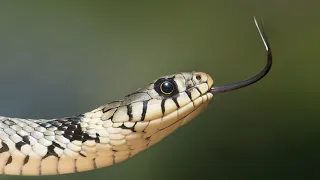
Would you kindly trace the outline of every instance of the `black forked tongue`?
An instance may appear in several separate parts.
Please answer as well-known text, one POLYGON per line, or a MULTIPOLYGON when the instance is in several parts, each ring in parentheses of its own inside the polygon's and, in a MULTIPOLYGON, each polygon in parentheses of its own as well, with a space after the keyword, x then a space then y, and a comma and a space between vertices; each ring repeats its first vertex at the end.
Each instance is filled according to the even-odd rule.
POLYGON ((272 55, 268 40, 267 39, 266 35, 263 28, 263 24, 261 22, 261 28, 260 28, 258 23, 254 17, 254 21, 257 28, 264 44, 265 48, 266 48, 267 60, 265 67, 256 75, 248 79, 243 81, 230 84, 211 88, 210 92, 214 94, 227 92, 230 91, 245 87, 255 83, 256 82, 263 78, 268 73, 271 68, 272 64, 272 55))

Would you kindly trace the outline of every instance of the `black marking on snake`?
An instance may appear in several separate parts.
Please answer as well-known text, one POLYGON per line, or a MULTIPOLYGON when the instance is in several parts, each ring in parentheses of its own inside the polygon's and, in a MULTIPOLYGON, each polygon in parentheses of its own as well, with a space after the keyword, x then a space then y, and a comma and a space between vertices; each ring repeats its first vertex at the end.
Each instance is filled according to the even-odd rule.
POLYGON ((73 135, 63 134, 64 137, 70 140, 74 139, 73 138, 73 135))
POLYGON ((83 132, 80 125, 77 125, 75 131, 74 129, 74 134, 84 135, 83 134, 83 132))
POLYGON ((84 142, 88 140, 92 140, 96 139, 92 137, 85 133, 83 137, 82 142, 84 142))
POLYGON ((63 150, 66 148, 63 147, 59 144, 54 141, 52 141, 52 145, 63 150))
POLYGON ((73 162, 74 166, 74 172, 78 172, 76 164, 77 159, 72 160, 75 162, 73 162))
POLYGON ((100 137, 99 139, 100 136, 97 132, 96 135, 95 141, 96 143, 100 143, 100 137))
POLYGON ((70 130, 68 127, 67 131, 66 129, 64 135, 71 136, 74 134, 74 130, 70 130))
POLYGON ((81 129, 80 125, 79 124, 75 130, 74 129, 72 140, 77 140, 82 141, 83 140, 83 136, 84 134, 82 130, 81 129))
POLYGON ((30 143, 29 136, 25 135, 27 136, 23 136, 22 138, 24 142, 30 145, 30 143))
POLYGON ((188 96, 190 100, 192 100, 191 93, 190 91, 186 90, 185 92, 188 96))
POLYGON ((85 133, 84 134, 82 141, 83 142, 87 141, 88 140, 93 140, 98 143, 100 143, 99 134, 96 134, 96 137, 91 137, 89 134, 85 133))
POLYGON ((91 159, 93 160, 94 169, 96 169, 97 168, 96 161, 95 162, 96 158, 91 159))
POLYGON ((54 149, 56 147, 52 145, 50 145, 49 147, 48 145, 48 150, 47 154, 49 154, 59 158, 57 153, 56 153, 54 149))
POLYGON ((120 126, 119 127, 119 128, 124 129, 128 129, 132 131, 132 132, 136 132, 134 129, 137 122, 135 122, 135 123, 132 127, 128 127, 123 124, 120 126))
MULTIPOLYGON (((93 136, 93 137, 86 133, 82 131, 80 124, 80 118, 78 117, 72 117, 74 118, 69 118, 68 123, 69 125, 66 125, 67 123, 63 123, 64 126, 61 126, 66 130, 62 131, 64 132, 63 136, 71 141, 76 140, 84 142, 88 140, 93 140, 98 143, 100 142, 99 135, 100 134, 96 134, 96 136, 93 136)), ((61 127, 60 130, 62 129, 61 127)))
POLYGON ((165 112, 165 102, 167 99, 165 97, 163 100, 162 98, 161 104, 162 114, 166 113, 165 112))
POLYGON ((142 122, 145 118, 145 116, 146 114, 148 101, 143 101, 143 110, 141 116, 141 117, 142 122))
POLYGON ((83 157, 86 157, 86 155, 85 155, 80 152, 79 151, 79 155, 83 157))
POLYGON ((83 135, 74 134, 72 138, 72 140, 75 140, 82 141, 83 137, 83 135))
POLYGON ((67 131, 75 131, 73 130, 77 129, 77 125, 72 124, 68 126, 67 131))
POLYGON ((199 88, 197 87, 195 87, 196 90, 201 94, 202 94, 199 88))
POLYGON ((178 109, 179 107, 180 109, 180 106, 177 100, 177 97, 179 96, 175 96, 173 97, 172 98, 172 99, 176 105, 178 109))
POLYGON ((21 141, 15 144, 16 149, 21 150, 21 147, 26 144, 25 142, 21 141))
POLYGON ((50 156, 54 156, 59 158, 58 154, 54 151, 54 149, 56 146, 55 147, 52 143, 52 145, 48 146, 48 149, 47 154, 41 159, 45 159, 45 158, 50 156))
POLYGON ((67 130, 68 126, 60 126, 59 125, 58 130, 63 131, 67 130))
POLYGON ((129 117, 129 121, 131 121, 133 117, 132 110, 132 106, 130 103, 127 107, 127 114, 129 117))
POLYGON ((12 162, 12 156, 10 155, 5 165, 6 166, 12 162))
POLYGON ((104 113, 105 113, 110 110, 114 108, 109 108, 109 109, 105 107, 102 109, 103 114, 104 113))
POLYGON ((3 142, 1 142, 2 144, 2 148, 0 149, 0 153, 1 153, 9 151, 9 148, 7 144, 3 142))
POLYGON ((29 160, 29 155, 27 155, 24 160, 23 165, 27 164, 29 160))

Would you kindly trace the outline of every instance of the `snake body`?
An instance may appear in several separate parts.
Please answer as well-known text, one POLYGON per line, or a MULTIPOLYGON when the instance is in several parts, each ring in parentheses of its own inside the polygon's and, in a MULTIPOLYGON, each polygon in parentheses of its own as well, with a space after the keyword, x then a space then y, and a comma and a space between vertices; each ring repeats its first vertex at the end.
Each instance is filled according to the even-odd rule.
POLYGON ((61 118, 48 120, 42 119, 36 120, 0 117, 0 173, 18 175, 38 175, 61 174, 79 172, 112 165, 128 159, 158 142, 179 127, 189 121, 203 111, 213 96, 209 91, 213 83, 212 79, 208 74, 191 72, 192 73, 180 73, 160 78, 147 86, 131 94, 126 96, 121 100, 110 103, 78 116, 61 118), (166 95, 162 93, 160 88, 161 82, 168 80, 175 85, 175 92, 171 95, 166 95))
POLYGON ((43 175, 62 174, 80 172, 108 166, 121 162, 152 146, 171 133, 194 118, 206 108, 214 94, 225 92, 244 87, 257 82, 269 72, 272 62, 272 57, 269 45, 264 33, 255 21, 267 51, 267 64, 261 72, 251 78, 237 83, 212 88, 213 80, 208 74, 200 72, 184 72, 162 77, 120 100, 112 102, 80 115, 54 119, 39 119, 35 120, 5 117, 0 117, 0 174, 21 175, 43 175))

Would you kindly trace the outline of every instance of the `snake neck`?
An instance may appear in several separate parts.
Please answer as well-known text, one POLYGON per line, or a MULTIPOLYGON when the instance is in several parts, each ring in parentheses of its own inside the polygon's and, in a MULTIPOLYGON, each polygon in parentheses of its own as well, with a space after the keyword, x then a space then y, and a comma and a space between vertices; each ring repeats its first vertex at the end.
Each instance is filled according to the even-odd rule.
POLYGON ((99 168, 115 164, 123 161, 139 153, 155 144, 173 132, 178 128, 191 120, 204 110, 207 106, 212 97, 212 93, 208 93, 174 111, 155 119, 147 119, 148 113, 157 114, 147 110, 151 107, 147 105, 150 102, 141 102, 142 104, 140 112, 141 113, 140 117, 135 119, 133 118, 134 114, 130 115, 130 111, 134 110, 137 111, 138 107, 130 106, 122 101, 116 101, 100 107, 81 116, 81 131, 86 133, 82 141, 86 141, 82 145, 84 151, 80 151, 81 154, 88 155, 95 157, 95 166, 99 168), (92 148, 92 153, 88 150, 90 145, 92 148))

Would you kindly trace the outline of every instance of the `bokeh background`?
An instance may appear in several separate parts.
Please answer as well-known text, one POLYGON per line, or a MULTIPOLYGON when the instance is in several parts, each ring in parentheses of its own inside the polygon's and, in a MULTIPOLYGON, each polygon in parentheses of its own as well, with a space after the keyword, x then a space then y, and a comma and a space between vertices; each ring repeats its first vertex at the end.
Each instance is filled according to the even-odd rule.
POLYGON ((48 118, 68 116, 85 112, 113 100, 118 99, 144 85, 160 76, 182 71, 203 71, 212 75, 217 85, 238 81, 249 77, 260 71, 265 62, 265 52, 262 42, 254 25, 252 16, 262 19, 274 53, 274 65, 269 75, 257 84, 244 89, 216 96, 207 110, 193 121, 150 149, 129 160, 114 166, 77 174, 43 177, 22 177, 1 175, 0 179, 17 180, 38 180, 43 179, 56 180, 121 179, 125 180, 214 179, 310 179, 315 176, 319 176, 320 162, 319 81, 318 69, 320 65, 319 44, 320 20, 319 1, 277 0, 226 0, 194 1, 182 0, 142 1, 138 0, 112 1, 0 1, 0 114, 5 116, 31 118, 48 118))

